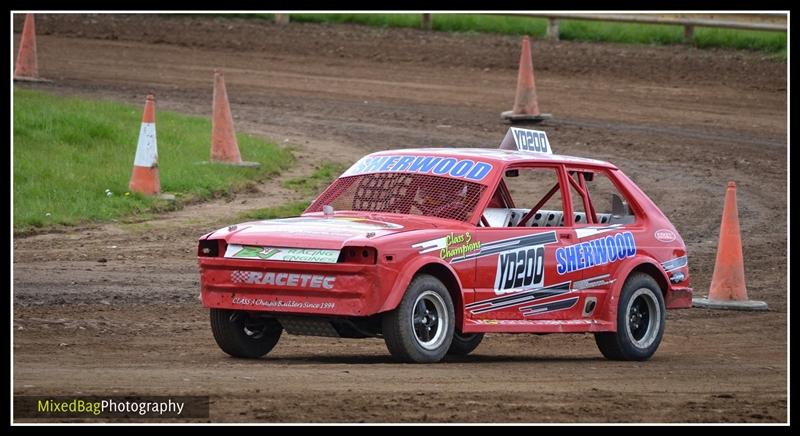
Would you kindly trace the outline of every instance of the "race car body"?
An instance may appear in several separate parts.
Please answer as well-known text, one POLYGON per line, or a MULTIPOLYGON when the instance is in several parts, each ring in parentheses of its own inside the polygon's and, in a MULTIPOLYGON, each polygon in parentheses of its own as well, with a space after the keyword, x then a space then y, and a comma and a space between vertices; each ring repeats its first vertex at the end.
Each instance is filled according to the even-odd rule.
POLYGON ((408 362, 435 362, 449 354, 467 354, 475 348, 486 332, 525 333, 593 332, 602 353, 611 359, 644 360, 653 355, 663 335, 666 308, 690 308, 691 294, 685 245, 673 225, 643 192, 612 163, 553 154, 544 132, 511 128, 498 149, 405 149, 370 154, 354 164, 314 200, 302 216, 237 224, 202 236, 197 254, 201 272, 201 300, 211 310, 212 330, 221 349, 237 357, 259 357, 271 350, 284 330, 294 334, 358 337, 383 336, 392 355, 408 362))

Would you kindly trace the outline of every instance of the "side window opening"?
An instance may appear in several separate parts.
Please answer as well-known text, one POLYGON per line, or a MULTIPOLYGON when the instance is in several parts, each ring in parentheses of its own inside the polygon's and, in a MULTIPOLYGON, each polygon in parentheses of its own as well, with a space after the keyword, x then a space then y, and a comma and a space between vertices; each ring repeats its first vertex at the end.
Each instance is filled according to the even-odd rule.
POLYGON ((573 224, 575 226, 595 225, 600 221, 597 216, 589 198, 587 183, 592 180, 592 174, 582 170, 568 169, 567 173, 569 185, 573 224))
POLYGON ((591 216, 587 216, 586 209, 584 203, 583 197, 572 183, 570 183, 570 193, 573 217, 573 222, 575 226, 587 225, 591 219, 591 216))
POLYGON ((596 213, 599 225, 610 224, 629 224, 634 222, 636 218, 626 198, 617 188, 605 171, 597 171, 593 173, 592 181, 587 181, 587 185, 592 206, 596 213))
POLYGON ((507 170, 490 204, 484 211, 480 225, 490 227, 555 227, 563 225, 563 204, 557 168, 540 167, 538 168, 521 168, 507 170))

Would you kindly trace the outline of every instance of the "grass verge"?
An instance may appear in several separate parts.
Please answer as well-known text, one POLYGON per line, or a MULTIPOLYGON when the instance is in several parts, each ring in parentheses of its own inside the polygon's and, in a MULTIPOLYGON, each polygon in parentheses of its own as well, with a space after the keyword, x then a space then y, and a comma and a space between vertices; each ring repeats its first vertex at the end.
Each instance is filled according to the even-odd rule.
POLYGON ((256 220, 260 220, 298 216, 306 209, 313 199, 337 177, 344 171, 345 167, 341 164, 330 162, 323 162, 310 176, 297 178, 288 180, 283 183, 284 187, 291 189, 303 195, 305 199, 288 203, 274 207, 256 209, 248 211, 239 215, 238 219, 242 221, 256 220))
MULTIPOLYGON (((583 20, 560 20, 560 38, 564 40, 637 44, 683 44, 683 26, 589 21, 583 20)), ((525 34, 540 38, 545 36, 547 20, 542 18, 469 14, 433 14, 432 21, 433 29, 439 31, 479 32, 521 35, 525 34)), ((756 50, 774 54, 786 60, 787 34, 783 32, 756 31, 697 27, 695 31, 693 45, 702 48, 724 48, 756 50)), ((300 22, 331 23, 351 23, 379 27, 392 27, 419 28, 421 23, 421 14, 379 14, 330 13, 326 14, 291 14, 291 21, 300 22)), ((229 17, 246 18, 273 19, 273 14, 228 14, 229 17)))
POLYGON ((14 233, 19 234, 58 226, 131 217, 140 218, 150 213, 246 189, 290 166, 294 158, 289 151, 250 135, 236 135, 244 160, 261 162, 260 168, 244 168, 215 164, 198 164, 209 159, 211 125, 209 119, 157 110, 156 117, 160 180, 162 192, 175 194, 178 201, 169 203, 127 192, 139 131, 143 107, 110 102, 61 97, 35 91, 14 89, 13 159, 14 233))
POLYGON ((273 207, 256 209, 243 213, 238 216, 237 221, 246 221, 265 220, 279 218, 298 216, 307 208, 310 203, 308 200, 300 200, 273 207))

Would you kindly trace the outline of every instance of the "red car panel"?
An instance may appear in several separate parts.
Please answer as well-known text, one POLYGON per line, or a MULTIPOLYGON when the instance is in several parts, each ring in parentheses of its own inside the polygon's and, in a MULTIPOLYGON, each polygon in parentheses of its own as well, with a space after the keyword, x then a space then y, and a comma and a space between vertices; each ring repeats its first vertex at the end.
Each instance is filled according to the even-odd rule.
POLYGON ((395 310, 414 276, 423 270, 437 274, 453 294, 458 330, 464 333, 485 332, 527 332, 532 333, 616 331, 617 304, 625 279, 636 270, 651 275, 662 288, 667 308, 690 308, 691 294, 685 244, 674 227, 653 202, 614 165, 596 160, 512 150, 464 149, 410 149, 375 152, 358 161, 316 199, 301 217, 243 223, 202 236, 198 253, 202 302, 205 307, 280 314, 334 317, 371 317, 395 310), (497 193, 507 169, 545 167, 557 172, 564 196, 563 223, 549 227, 486 227, 485 208, 498 206, 497 193), (585 222, 575 223, 569 185, 579 192, 586 192, 582 172, 603 173, 629 202, 635 221, 623 223, 602 223, 587 192, 585 222))

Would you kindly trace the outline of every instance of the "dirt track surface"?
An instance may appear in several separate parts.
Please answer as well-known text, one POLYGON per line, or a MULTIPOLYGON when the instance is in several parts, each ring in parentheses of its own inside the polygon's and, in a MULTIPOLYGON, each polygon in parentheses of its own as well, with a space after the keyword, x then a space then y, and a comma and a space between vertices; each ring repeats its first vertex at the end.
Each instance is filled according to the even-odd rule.
MULTIPOLYGON (((719 312, 696 309, 669 312, 663 342, 651 362, 637 363, 604 361, 590 335, 489 335, 471 357, 424 366, 393 364, 381 340, 338 340, 285 335, 267 359, 247 362, 226 357, 214 343, 206 310, 199 305, 195 244, 199 235, 225 225, 240 211, 298 198, 271 180, 256 192, 195 206, 142 223, 116 223, 14 239, 14 393, 32 395, 211 395, 211 421, 309 422, 443 422, 787 422, 787 189, 787 66, 757 53, 666 47, 537 42, 532 45, 540 107, 555 116, 544 125, 557 152, 613 161, 642 187, 674 222, 687 243, 695 295, 706 295, 712 273, 726 181, 736 180, 749 295, 770 304, 766 313, 719 312)), ((455 146, 496 147, 507 128, 498 115, 512 106, 520 41, 514 37, 307 24, 276 25, 268 22, 159 16, 38 15, 37 22, 40 74, 54 82, 14 86, 140 104, 147 92, 156 92, 159 108, 210 115, 212 68, 223 66, 237 128, 294 146, 301 161, 285 178, 309 173, 321 158, 349 163, 367 152, 388 148, 455 146)))

